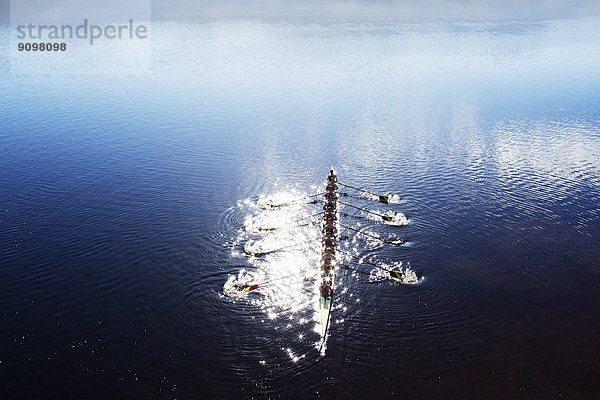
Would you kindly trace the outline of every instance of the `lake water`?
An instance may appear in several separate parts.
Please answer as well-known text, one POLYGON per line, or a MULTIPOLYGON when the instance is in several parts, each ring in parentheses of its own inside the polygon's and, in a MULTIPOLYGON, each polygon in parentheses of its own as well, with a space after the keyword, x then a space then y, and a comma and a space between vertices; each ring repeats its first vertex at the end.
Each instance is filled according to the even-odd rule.
MULTIPOLYGON (((2 398, 276 398, 593 398, 600 390, 600 295, 600 18, 530 22, 399 24, 354 24, 246 21, 157 22, 152 25, 152 71, 138 74, 10 74, 8 53, 8 27, 1 28, 0 91, 0 373, 2 398), (299 244, 319 235, 315 225, 293 227, 291 222, 318 211, 320 206, 303 204, 266 212, 255 205, 267 197, 280 202, 320 191, 332 164, 342 182, 401 197, 387 206, 357 194, 344 200, 377 212, 403 213, 411 221, 405 226, 390 226, 346 206, 342 222, 387 239, 408 239, 403 246, 383 245, 348 230, 344 248, 374 263, 410 265, 421 281, 416 285, 369 281, 370 265, 351 263, 337 274, 335 307, 324 351, 317 350, 320 337, 315 311, 318 248, 299 244), (241 279, 272 281, 264 291, 239 299, 225 295, 226 283, 241 279), (246 243, 268 247, 299 245, 260 259, 244 255, 246 243), (290 228, 258 238, 247 231, 250 225, 273 224, 290 228)), ((74 56, 69 62, 85 69, 86 58, 74 56)))

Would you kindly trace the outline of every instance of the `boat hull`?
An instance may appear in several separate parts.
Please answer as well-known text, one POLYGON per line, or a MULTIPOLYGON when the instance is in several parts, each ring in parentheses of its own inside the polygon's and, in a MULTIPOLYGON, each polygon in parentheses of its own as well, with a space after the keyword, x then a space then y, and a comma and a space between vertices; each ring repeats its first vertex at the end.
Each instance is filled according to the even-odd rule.
POLYGON ((324 337, 327 331, 328 327, 331 308, 331 301, 332 299, 330 295, 329 297, 320 297, 321 319, 321 335, 324 337))
POLYGON ((335 268, 336 263, 335 258, 336 238, 338 229, 337 200, 336 186, 337 179, 332 168, 327 180, 327 186, 325 194, 325 200, 322 231, 323 231, 323 245, 321 263, 321 281, 319 301, 321 324, 321 335, 324 340, 329 326, 333 299, 335 268))

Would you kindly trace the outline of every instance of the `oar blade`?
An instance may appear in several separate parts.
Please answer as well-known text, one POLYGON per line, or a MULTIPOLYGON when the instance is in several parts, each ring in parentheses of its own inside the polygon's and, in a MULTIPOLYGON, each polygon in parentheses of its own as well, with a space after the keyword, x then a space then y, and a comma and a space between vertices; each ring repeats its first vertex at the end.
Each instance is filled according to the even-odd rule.
POLYGON ((393 270, 389 270, 391 271, 388 271, 390 275, 390 278, 393 279, 400 281, 401 281, 403 280, 403 276, 401 272, 395 271, 393 270))

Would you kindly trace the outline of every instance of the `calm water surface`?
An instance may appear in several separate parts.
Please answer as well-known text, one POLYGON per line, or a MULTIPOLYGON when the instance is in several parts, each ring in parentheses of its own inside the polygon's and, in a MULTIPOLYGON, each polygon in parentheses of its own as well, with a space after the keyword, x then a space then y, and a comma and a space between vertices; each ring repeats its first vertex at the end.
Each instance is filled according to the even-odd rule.
MULTIPOLYGON (((387 398, 593 398, 599 392, 600 272, 600 24, 599 18, 528 23, 380 24, 321 24, 245 21, 152 24, 153 72, 134 75, 18 75, 9 73, 8 28, 3 26, 0 83, 0 382, 2 398, 387 398), (241 249, 249 241, 264 240, 264 246, 301 242, 319 234, 316 226, 298 227, 261 240, 246 232, 251 223, 285 223, 319 210, 307 204, 267 213, 255 206, 261 195, 280 200, 317 192, 332 164, 341 180, 376 191, 396 193, 402 200, 386 206, 359 196, 348 200, 376 211, 406 214, 411 223, 398 228, 365 219, 362 213, 348 208, 344 222, 385 238, 404 238, 410 242, 400 247, 381 245, 354 235, 344 246, 373 262, 408 263, 422 280, 418 286, 369 281, 367 266, 339 271, 336 305, 324 356, 316 349, 314 276, 319 252, 312 246, 291 249, 260 260, 246 257, 241 249), (255 279, 283 278, 261 294, 237 300, 224 295, 224 285, 245 275, 255 279)), ((86 59, 74 57, 69 62, 84 66, 86 59)))

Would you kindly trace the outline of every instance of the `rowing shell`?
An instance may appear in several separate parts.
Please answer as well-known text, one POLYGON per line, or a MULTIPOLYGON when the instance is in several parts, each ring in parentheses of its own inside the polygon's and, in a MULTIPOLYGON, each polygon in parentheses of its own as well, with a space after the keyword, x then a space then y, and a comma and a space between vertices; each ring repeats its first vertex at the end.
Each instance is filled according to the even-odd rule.
POLYGON ((321 260, 321 282, 319 300, 319 304, 321 316, 321 333, 323 338, 325 338, 329 324, 332 305, 335 273, 335 259, 337 228, 337 200, 338 196, 336 192, 337 188, 337 179, 333 168, 327 178, 327 187, 325 193, 325 200, 322 231, 323 235, 323 244, 321 260))

